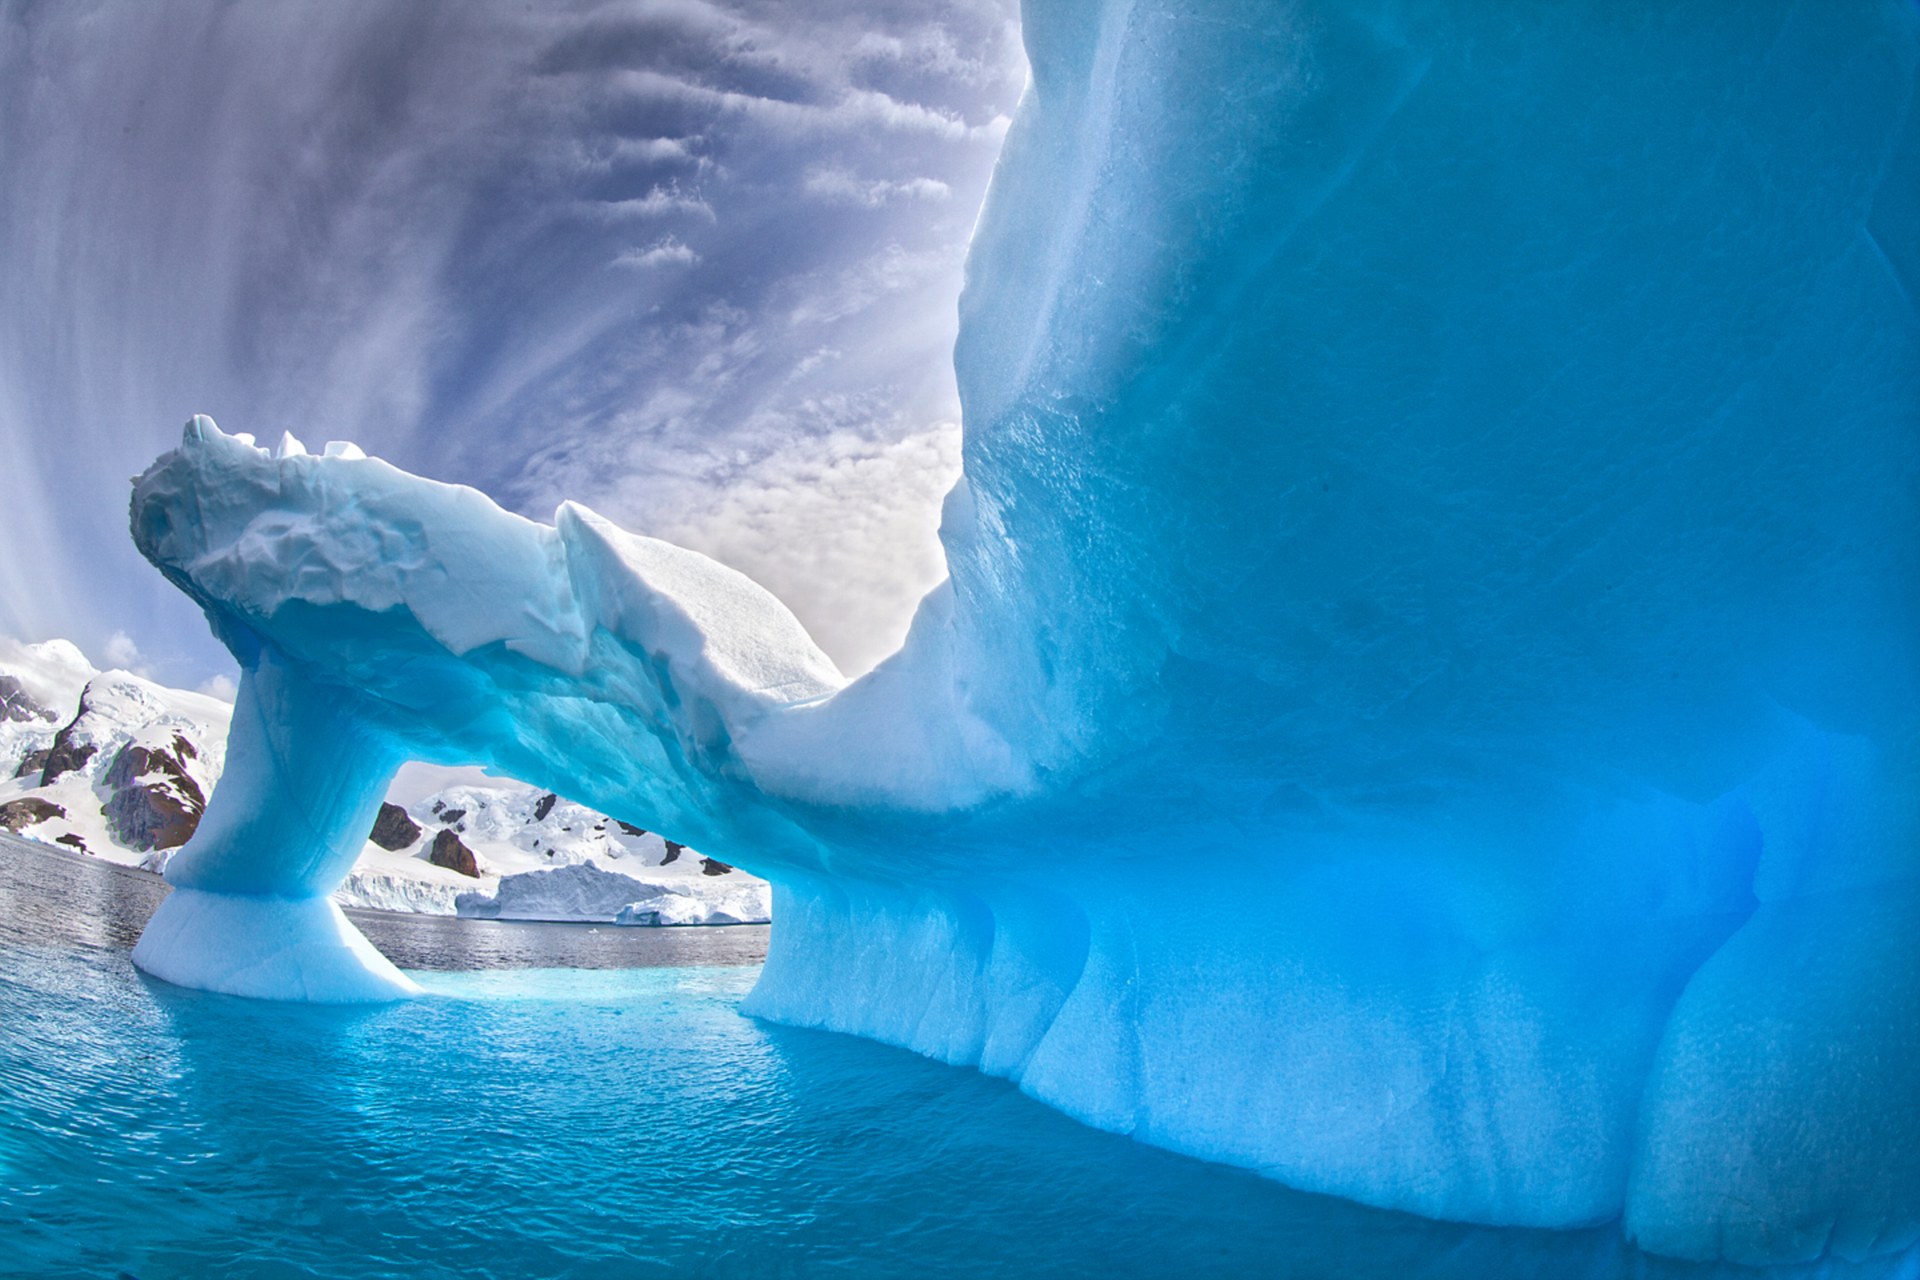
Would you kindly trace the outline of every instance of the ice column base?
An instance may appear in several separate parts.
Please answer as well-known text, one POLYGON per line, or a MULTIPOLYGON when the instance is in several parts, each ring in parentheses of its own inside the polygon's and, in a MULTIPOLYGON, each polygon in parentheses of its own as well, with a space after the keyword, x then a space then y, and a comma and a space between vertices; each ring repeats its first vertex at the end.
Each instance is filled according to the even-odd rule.
POLYGON ((329 898, 295 900, 177 888, 162 902, 133 953, 134 964, 151 976, 176 985, 239 996, 325 1003, 364 1003, 397 1000, 421 993, 422 989, 379 953, 329 898))

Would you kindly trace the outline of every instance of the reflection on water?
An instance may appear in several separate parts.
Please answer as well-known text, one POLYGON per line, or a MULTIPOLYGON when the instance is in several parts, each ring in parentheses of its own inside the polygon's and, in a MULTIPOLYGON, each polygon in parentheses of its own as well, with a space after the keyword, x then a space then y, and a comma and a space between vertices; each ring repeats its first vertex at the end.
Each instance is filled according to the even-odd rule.
MULTIPOLYGON (((1707 1276, 1915 1276, 1915 1263, 1771 1273, 1689 1268, 1634 1254, 1611 1227, 1563 1233, 1471 1229, 1361 1208, 1089 1130, 996 1081, 855 1038, 761 1024, 736 1012, 758 969, 747 964, 473 970, 422 974, 434 997, 360 1009, 276 1004, 188 991, 141 977, 125 952, 161 886, 64 856, 29 854, 0 845, 0 1275, 11 1277, 581 1277, 1206 1277, 1284 1277, 1288 1280, 1695 1280, 1707 1276)), ((512 958, 572 943, 503 943, 526 926, 440 920, 423 934, 422 955, 512 958)), ((550 936, 650 947, 647 938, 713 937, 724 955, 743 930, 574 930, 550 936)))
POLYGON ((118 867, 101 860, 0 834, 0 942, 27 945, 55 945, 69 942, 91 947, 130 949, 168 889, 159 875, 118 867))
POLYGON ((664 928, 478 920, 444 916, 416 916, 387 912, 350 910, 346 913, 379 949, 402 968, 414 970, 462 970, 516 968, 606 969, 693 966, 759 966, 766 957, 769 933, 768 925, 709 926, 664 928))
MULTIPOLYGON (((462 970, 510 968, 610 969, 667 966, 758 966, 766 958, 768 926, 658 928, 487 921, 352 909, 346 913, 377 947, 404 970, 462 970)), ((0 941, 29 945, 75 944, 130 950, 168 888, 159 876, 0 834, 0 941)))

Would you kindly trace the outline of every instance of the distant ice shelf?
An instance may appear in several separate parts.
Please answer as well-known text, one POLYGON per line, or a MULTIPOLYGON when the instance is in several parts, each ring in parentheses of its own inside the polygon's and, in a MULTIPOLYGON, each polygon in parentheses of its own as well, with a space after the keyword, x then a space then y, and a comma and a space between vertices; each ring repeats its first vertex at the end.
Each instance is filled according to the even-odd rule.
POLYGON ((950 580, 926 599, 897 655, 848 682, 777 599, 726 567, 566 504, 544 525, 346 448, 262 450, 201 418, 135 485, 131 527, 141 551, 204 609, 244 669, 226 769, 136 960, 159 974, 300 999, 401 994, 398 981, 314 904, 341 882, 399 763, 483 764, 769 877, 777 927, 751 1012, 870 1036, 994 1073, 1087 1122, 1317 1190, 1442 1218, 1554 1227, 1614 1220, 1654 1252, 1751 1262, 1888 1253, 1920 1241, 1920 207, 1920 10, 1909 2, 1669 4, 1655 20, 1604 6, 1438 6, 1412 0, 1032 2, 1023 25, 1033 74, 972 240, 955 361, 965 414, 964 474, 942 513, 950 580), (257 959, 267 930, 286 938, 270 969, 257 959))

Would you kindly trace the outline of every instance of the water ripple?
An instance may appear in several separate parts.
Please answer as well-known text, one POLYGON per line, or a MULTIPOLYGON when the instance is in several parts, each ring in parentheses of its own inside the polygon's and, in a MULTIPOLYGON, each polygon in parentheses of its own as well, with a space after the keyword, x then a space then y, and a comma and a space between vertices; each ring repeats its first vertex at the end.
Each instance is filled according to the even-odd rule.
MULTIPOLYGON (((1269 1276, 1315 1278, 1692 1277, 1708 1273, 1649 1260, 1624 1248, 1613 1228, 1565 1234, 1471 1229, 1362 1209, 1086 1129, 990 1079, 850 1037, 759 1024, 736 1011, 757 970, 737 965, 419 973, 431 998, 362 1010, 274 1005, 176 989, 140 976, 107 930, 53 942, 16 924, 0 929, 0 1275, 183 1277, 704 1277, 1269 1276)), ((1910 1262, 1824 1275, 1913 1275, 1910 1262)), ((0 907, 18 865, 0 855, 0 907)))

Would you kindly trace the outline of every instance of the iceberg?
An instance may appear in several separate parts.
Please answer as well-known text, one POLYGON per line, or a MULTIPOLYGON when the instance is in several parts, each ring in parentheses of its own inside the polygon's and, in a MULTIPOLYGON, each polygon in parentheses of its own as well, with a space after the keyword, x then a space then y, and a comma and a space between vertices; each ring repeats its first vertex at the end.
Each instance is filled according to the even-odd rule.
POLYGON ((598 922, 631 925, 697 925, 766 924, 769 920, 769 891, 766 883, 735 873, 727 884, 708 889, 690 877, 665 877, 616 871, 589 861, 558 867, 502 876, 491 893, 476 889, 457 896, 456 913, 473 918, 564 922, 598 922))
POLYGON ((941 514, 949 571, 891 660, 849 682, 776 598, 728 568, 565 504, 546 525, 343 447, 261 449, 202 418, 135 484, 131 530, 146 556, 199 604, 244 669, 225 772, 135 960, 163 979, 280 998, 378 999, 411 989, 328 905, 402 760, 482 765, 694 846, 774 882, 776 929, 752 1013, 872 1037, 995 1074, 1088 1123, 1364 1203, 1471 1222, 1555 1227, 1615 1220, 1649 1251, 1748 1262, 1872 1256, 1920 1241, 1920 136, 1920 11, 1910 4, 1505 8, 1394 0, 1029 2, 1023 24, 1033 72, 972 241, 955 360, 964 409, 964 474, 941 514), (1191 888, 1194 865, 1232 886, 1238 910, 1191 888))

